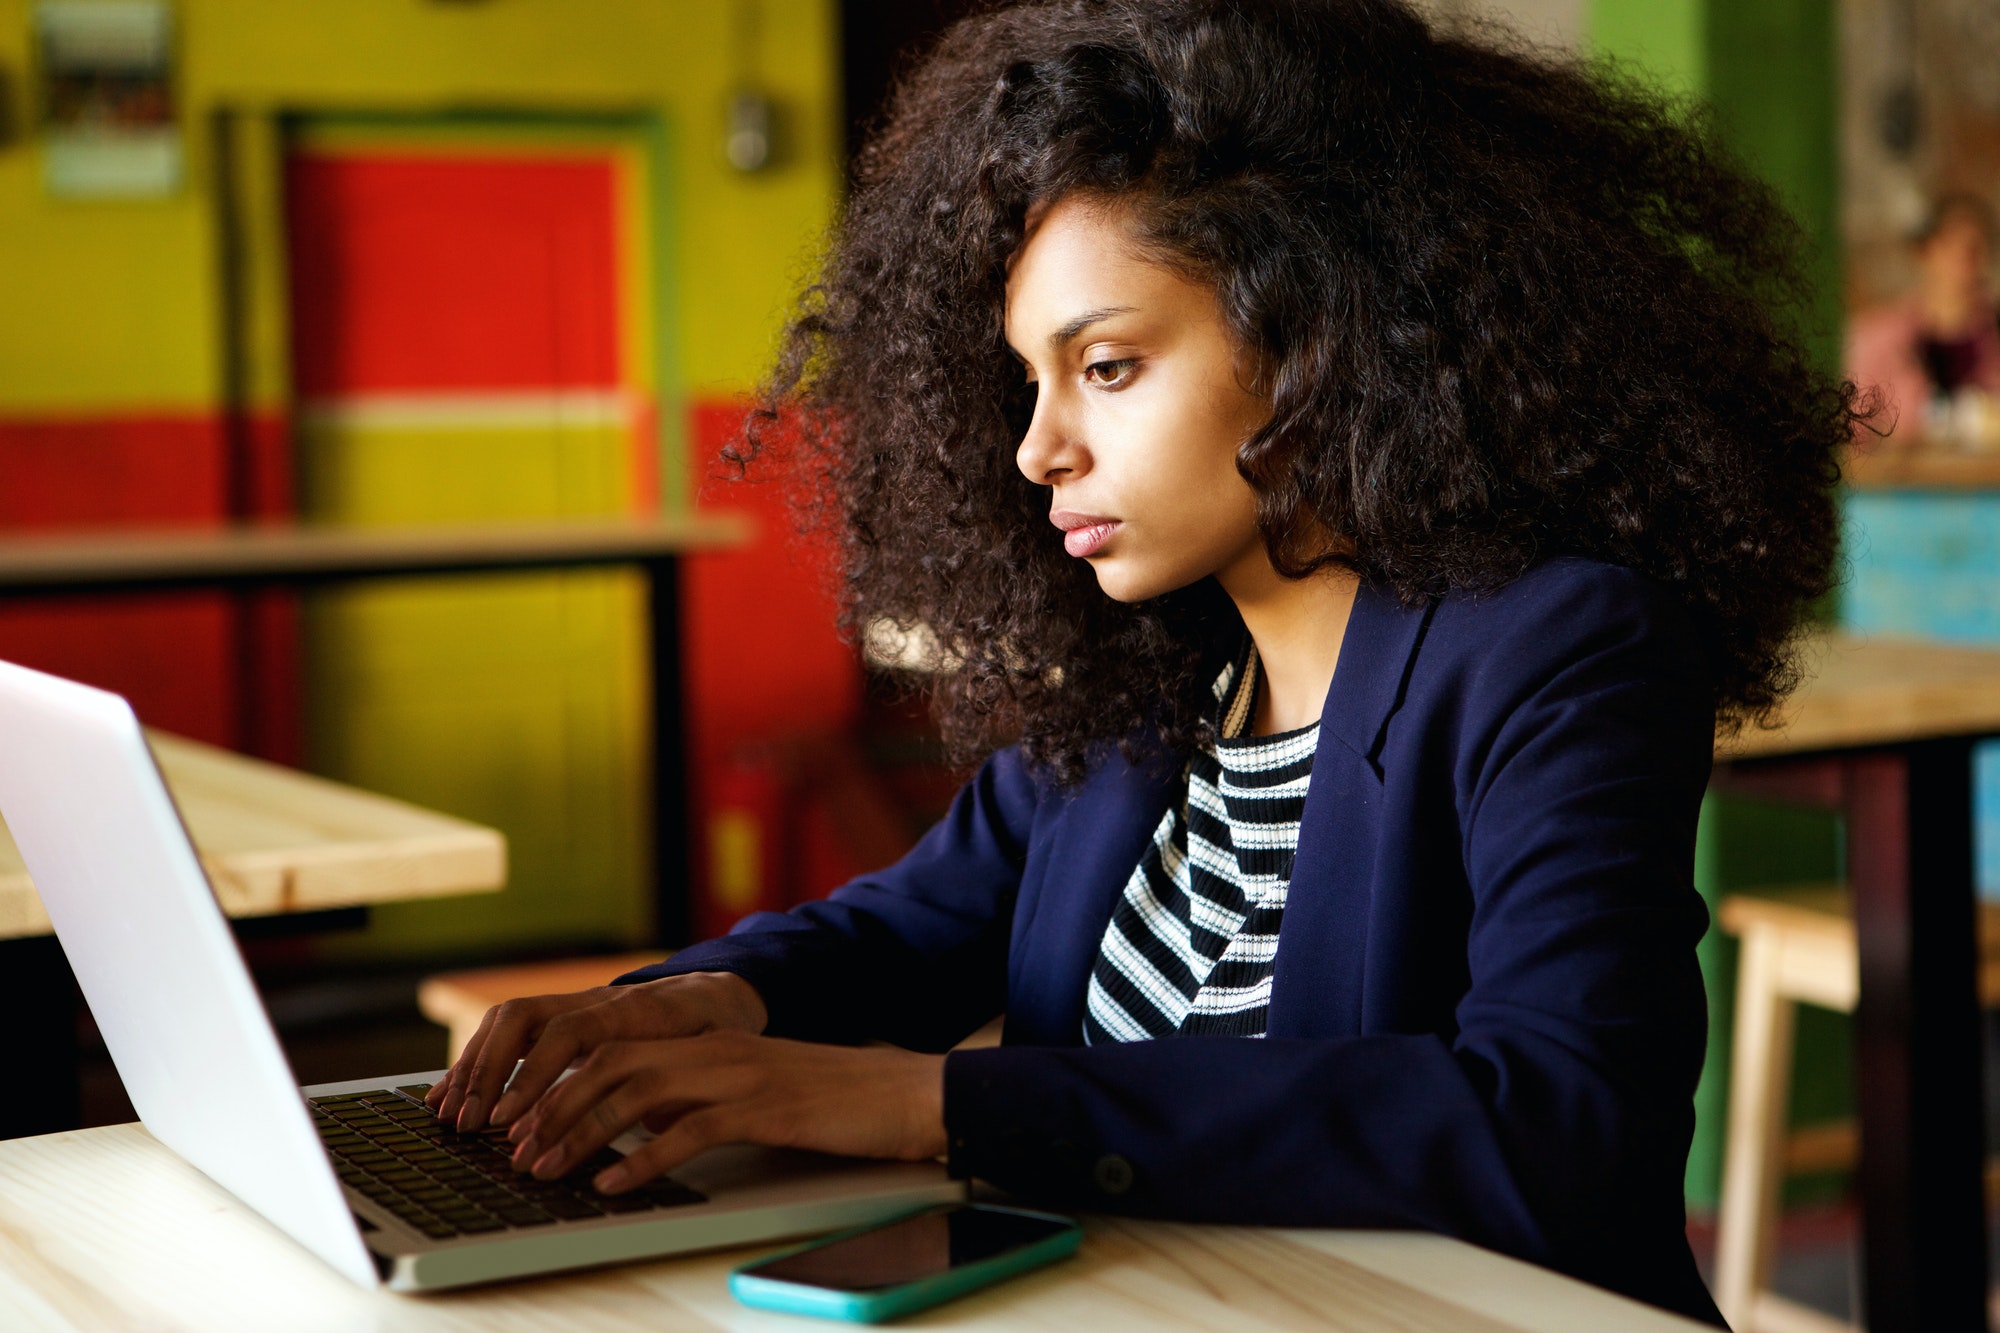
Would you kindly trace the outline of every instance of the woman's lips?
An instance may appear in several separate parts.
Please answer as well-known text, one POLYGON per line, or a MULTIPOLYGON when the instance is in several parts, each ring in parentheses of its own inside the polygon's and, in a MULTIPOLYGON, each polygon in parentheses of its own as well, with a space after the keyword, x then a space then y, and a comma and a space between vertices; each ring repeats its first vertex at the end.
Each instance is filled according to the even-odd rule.
POLYGON ((1110 538, 1120 525, 1119 520, 1096 515, 1080 514, 1067 511, 1057 511, 1051 515, 1051 521, 1064 531, 1064 546, 1068 554, 1076 558, 1086 558, 1097 553, 1110 538))

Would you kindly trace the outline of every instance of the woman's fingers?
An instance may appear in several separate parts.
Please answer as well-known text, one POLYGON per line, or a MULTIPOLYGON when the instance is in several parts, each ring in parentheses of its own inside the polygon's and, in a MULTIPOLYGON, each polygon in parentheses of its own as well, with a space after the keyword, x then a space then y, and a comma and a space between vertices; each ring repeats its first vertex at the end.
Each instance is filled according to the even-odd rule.
POLYGON ((549 1018, 522 1059, 512 1081, 492 1109, 491 1122, 495 1127, 506 1127, 542 1097, 573 1061, 612 1040, 616 1035, 615 1005, 607 1001, 562 1013, 549 1018))
POLYGON ((664 1131, 594 1177, 595 1188, 604 1193, 618 1193, 637 1186, 678 1167, 711 1148, 727 1143, 759 1141, 759 1136, 751 1131, 744 1107, 714 1106, 697 1109, 679 1117, 664 1131))
POLYGON ((600 1048, 587 1063, 551 1093, 529 1118, 518 1125, 512 1165, 546 1180, 561 1176, 639 1122, 663 1097, 664 1090, 643 1049, 657 1043, 641 1043, 600 1048))
POLYGON ((497 1007, 488 1007, 473 1036, 462 1049, 443 1079, 438 1082, 426 1096, 426 1101, 440 1120, 450 1122, 456 1119, 463 1097, 466 1071, 471 1067, 493 1026, 497 1007))
POLYGON ((498 1100, 525 1049, 540 1036, 547 1019, 566 1009, 590 1002, 581 995, 554 995, 507 1001, 490 1012, 485 1039, 475 1050, 469 1046, 456 1069, 464 1066, 463 1089, 459 1093, 455 1116, 448 1116, 460 1132, 476 1132, 486 1126, 489 1112, 498 1100))
POLYGON ((754 1067, 743 1064, 743 1050, 755 1048, 759 1040, 734 1034, 711 1034, 697 1038, 612 1044, 601 1047, 569 1078, 556 1086, 510 1136, 516 1139, 515 1165, 546 1179, 562 1174, 646 1118, 670 1119, 702 1105, 744 1097, 757 1080, 754 1067))

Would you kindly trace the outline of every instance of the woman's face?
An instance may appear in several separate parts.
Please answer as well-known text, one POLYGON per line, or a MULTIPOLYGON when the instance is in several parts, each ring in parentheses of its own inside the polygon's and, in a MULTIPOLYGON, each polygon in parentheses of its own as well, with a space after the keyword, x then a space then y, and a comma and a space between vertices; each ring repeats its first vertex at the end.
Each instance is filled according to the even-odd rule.
POLYGON ((1255 492, 1235 468, 1238 445, 1270 415, 1267 401, 1245 385, 1246 360, 1227 327, 1211 288, 1147 256, 1127 208, 1112 201, 1070 197, 1031 218, 1028 237, 1014 258, 1007 286, 1006 337, 1037 389, 1032 421, 1017 451, 1017 464, 1030 481, 1051 487, 1051 541, 1061 540, 1071 556, 1089 561, 1105 594, 1125 603, 1152 598, 1216 574, 1225 587, 1270 566, 1256 523, 1255 492))

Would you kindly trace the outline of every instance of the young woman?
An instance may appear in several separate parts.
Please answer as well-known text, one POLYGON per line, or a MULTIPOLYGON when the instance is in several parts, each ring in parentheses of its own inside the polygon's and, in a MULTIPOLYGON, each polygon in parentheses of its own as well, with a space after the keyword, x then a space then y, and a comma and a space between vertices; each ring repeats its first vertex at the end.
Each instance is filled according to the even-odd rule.
POLYGON ((1850 434, 1850 393, 1818 374, 1773 309, 1795 293, 1792 231, 1769 193, 1727 164, 1693 117, 1575 63, 1441 34, 1394 0, 1063 0, 995 12, 958 26, 906 83, 869 153, 823 280, 793 328, 760 431, 804 430, 842 519, 851 624, 921 628, 939 644, 941 722, 956 742, 993 751, 943 820, 904 861, 784 915, 763 915, 610 988, 499 1006, 433 1097, 459 1126, 508 1125, 521 1168, 552 1175, 641 1120, 663 1132, 599 1183, 620 1190, 722 1141, 750 1141, 887 1157, 935 1157, 1039 1202, 1213 1221, 1436 1228, 1712 1321, 1683 1233, 1682 1181, 1706 1024, 1691 849, 1715 729, 1764 717, 1794 679, 1787 643, 1804 608, 1830 584, 1835 451, 1850 434), (1003 1011, 1003 1046, 938 1055, 1003 1011))

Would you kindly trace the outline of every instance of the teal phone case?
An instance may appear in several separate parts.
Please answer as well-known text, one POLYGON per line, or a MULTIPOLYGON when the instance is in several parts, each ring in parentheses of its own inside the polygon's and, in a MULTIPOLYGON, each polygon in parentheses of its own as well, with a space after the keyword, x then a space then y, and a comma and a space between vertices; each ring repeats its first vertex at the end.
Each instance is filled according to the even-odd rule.
POLYGON ((846 1230, 743 1265, 731 1273, 728 1286, 733 1296, 745 1305, 768 1310, 861 1323, 880 1323, 922 1310, 1034 1268, 1074 1255, 1081 1244, 1082 1228, 1071 1219, 1031 1210, 1009 1208, 1005 1211, 1068 1224, 1067 1229, 1019 1249, 910 1283, 874 1291, 850 1292, 757 1276, 745 1270, 902 1221, 913 1212, 885 1222, 846 1230))

